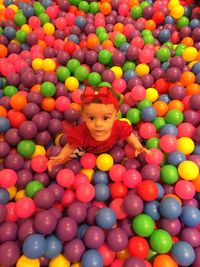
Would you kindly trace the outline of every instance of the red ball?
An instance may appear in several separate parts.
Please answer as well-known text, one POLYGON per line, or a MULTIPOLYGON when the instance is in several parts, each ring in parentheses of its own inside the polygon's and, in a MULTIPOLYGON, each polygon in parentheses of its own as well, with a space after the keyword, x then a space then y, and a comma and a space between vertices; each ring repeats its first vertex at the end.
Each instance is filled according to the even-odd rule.
POLYGON ((150 180, 144 180, 146 181, 142 181, 138 186, 138 194, 143 200, 148 201, 152 201, 156 199, 159 193, 158 189, 155 183, 156 182, 154 182, 150 180))
POLYGON ((169 85, 167 81, 165 81, 167 80, 163 78, 159 78, 155 83, 154 86, 157 90, 159 94, 161 94, 167 92, 169 88, 169 85))
POLYGON ((65 42, 64 46, 64 50, 70 55, 76 50, 76 44, 75 43, 71 41, 66 41, 68 42, 65 42))
POLYGON ((135 256, 141 258, 141 259, 145 259, 148 255, 149 251, 149 247, 148 243, 145 238, 137 236, 135 236, 131 238, 128 243, 128 250, 131 256, 135 256))
POLYGON ((9 110, 7 114, 7 116, 10 122, 12 127, 16 128, 20 128, 18 127, 20 126, 22 122, 26 121, 26 117, 25 116, 22 112, 13 110, 9 110))
POLYGON ((111 196, 113 199, 118 198, 122 197, 120 198, 122 198, 126 196, 128 192, 128 190, 125 184, 121 182, 115 182, 117 183, 112 183, 110 187, 110 192, 111 196))

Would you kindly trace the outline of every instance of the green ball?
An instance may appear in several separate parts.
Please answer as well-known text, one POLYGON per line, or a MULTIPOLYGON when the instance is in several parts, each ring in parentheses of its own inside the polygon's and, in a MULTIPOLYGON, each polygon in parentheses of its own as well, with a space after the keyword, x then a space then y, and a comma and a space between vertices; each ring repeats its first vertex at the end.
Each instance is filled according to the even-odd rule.
POLYGON ((188 18, 186 16, 182 16, 181 18, 177 20, 176 24, 179 29, 180 29, 185 26, 188 26, 190 22, 188 18))
POLYGON ((150 244, 152 249, 157 252, 161 254, 167 253, 171 250, 172 246, 172 239, 170 235, 167 231, 160 229, 158 229, 154 231, 150 237, 150 244))
POLYGON ((176 46, 178 47, 175 48, 174 56, 182 56, 183 53, 186 47, 186 45, 184 44, 180 44, 176 46))
POLYGON ((78 6, 81 1, 82 0, 69 0, 70 4, 73 5, 78 6))
POLYGON ((90 74, 89 72, 88 79, 87 78, 89 85, 96 86, 101 82, 101 75, 99 73, 95 72, 91 72, 90 74))
POLYGON ((151 101, 147 99, 144 99, 139 102, 137 104, 138 109, 141 110, 147 107, 152 106, 152 102, 151 101))
POLYGON ((146 143, 146 148, 150 149, 151 148, 159 148, 159 142, 160 142, 159 138, 153 137, 154 138, 149 138, 146 143))
POLYGON ((4 31, 2 27, 0 27, 0 34, 3 34, 4 31))
POLYGON ((98 54, 98 61, 103 64, 107 64, 111 61, 112 55, 113 54, 109 53, 111 52, 105 49, 101 50, 98 54))
POLYGON ((142 8, 142 10, 146 7, 151 5, 148 3, 148 2, 144 1, 140 3, 140 7, 142 8))
POLYGON ((19 12, 17 12, 14 17, 14 21, 17 26, 21 26, 25 24, 26 24, 27 20, 25 16, 24 17, 23 13, 19 12))
POLYGON ((98 38, 101 44, 106 40, 110 39, 109 38, 108 33, 104 32, 100 32, 98 35, 98 38))
POLYGON ((16 33, 16 37, 15 35, 16 40, 22 44, 26 42, 27 33, 26 32, 22 30, 18 30, 16 33))
POLYGON ((32 181, 28 183, 25 188, 25 193, 27 197, 33 198, 36 193, 43 188, 44 188, 44 186, 41 182, 37 181, 32 181))
POLYGON ((160 47, 156 53, 156 59, 157 57, 160 61, 161 62, 165 62, 169 60, 171 54, 169 48, 165 47, 161 47, 161 49, 160 47))
POLYGON ((100 87, 106 86, 107 87, 111 88, 112 87, 110 83, 105 81, 101 82, 97 85, 100 87))
POLYGON ((163 42, 163 46, 165 46, 169 47, 169 49, 173 50, 174 48, 174 44, 172 42, 168 41, 164 43, 163 42))
POLYGON ((164 183, 169 184, 173 184, 177 182, 179 178, 178 171, 176 167, 172 165, 171 165, 167 164, 169 165, 164 165, 161 169, 160 174, 160 178, 164 183))
POLYGON ((47 97, 51 97, 52 96, 56 93, 56 89, 55 85, 51 82, 45 82, 43 83, 42 84, 40 89, 40 93, 41 92, 43 96, 47 97))
POLYGON ((158 253, 154 251, 151 249, 149 249, 149 251, 148 255, 146 259, 147 260, 151 262, 153 262, 158 253))
POLYGON ((132 228, 134 232, 138 235, 142 237, 148 237, 153 233, 155 224, 154 223, 154 222, 150 216, 146 214, 140 214, 136 216, 135 216, 132 222, 132 228))
POLYGON ((30 156, 34 153, 35 149, 35 143, 31 140, 23 140, 19 142, 17 146, 17 151, 21 156, 25 157, 25 158, 30 156))
POLYGON ((70 76, 70 72, 69 71, 66 67, 62 66, 60 67, 58 67, 56 71, 56 75, 59 81, 63 82, 70 76))
POLYGON ((145 46, 147 44, 154 44, 155 40, 156 39, 152 36, 154 35, 145 35, 143 38, 145 46))
POLYGON ((3 95, 5 96, 9 96, 10 97, 16 94, 18 91, 17 87, 11 85, 7 85, 4 89, 3 91, 3 95))
POLYGON ((45 7, 38 2, 36 2, 33 6, 35 13, 36 16, 38 16, 42 13, 45 13, 45 7))
POLYGON ((80 66, 80 62, 76 59, 70 59, 67 63, 66 67, 67 67, 71 74, 74 73, 75 69, 80 66))
POLYGON ((142 16, 142 8, 139 6, 133 6, 130 11, 130 14, 133 19, 136 19, 142 16))
POLYGON ((91 2, 90 5, 90 11, 92 14, 96 14, 99 10, 99 6, 98 3, 94 2, 91 2))
POLYGON ((104 27, 100 26, 96 28, 95 33, 97 35, 99 35, 101 33, 106 33, 106 29, 104 27))
POLYGON ((123 72, 125 72, 129 70, 135 70, 136 66, 136 64, 132 61, 126 61, 123 65, 122 70, 123 68, 123 72))
POLYGON ((168 111, 165 117, 167 123, 174 124, 174 125, 178 125, 183 122, 184 117, 183 113, 179 110, 177 109, 173 109, 169 111, 168 111))
POLYGON ((137 124, 140 120, 141 119, 140 114, 140 110, 139 110, 135 108, 131 108, 131 110, 130 108, 126 114, 126 118, 133 124, 137 124))
POLYGON ((151 35, 152 37, 152 32, 150 30, 146 29, 141 32, 141 37, 148 36, 146 35, 151 35))
POLYGON ((49 23, 50 21, 50 20, 49 16, 45 13, 40 13, 42 14, 39 14, 38 18, 40 19, 42 27, 45 23, 49 23))
POLYGON ((83 81, 86 80, 89 74, 87 68, 83 66, 80 66, 76 68, 74 74, 74 75, 79 81, 83 81))
POLYGON ((84 11, 86 13, 90 10, 90 6, 88 2, 86 1, 81 1, 78 6, 78 9, 84 11))
POLYGON ((120 48, 118 47, 122 47, 120 46, 125 43, 127 40, 125 35, 121 33, 117 33, 114 37, 114 43, 115 47, 120 48))
POLYGON ((162 117, 156 117, 153 121, 154 126, 155 126, 157 131, 159 131, 166 123, 164 118, 162 117))

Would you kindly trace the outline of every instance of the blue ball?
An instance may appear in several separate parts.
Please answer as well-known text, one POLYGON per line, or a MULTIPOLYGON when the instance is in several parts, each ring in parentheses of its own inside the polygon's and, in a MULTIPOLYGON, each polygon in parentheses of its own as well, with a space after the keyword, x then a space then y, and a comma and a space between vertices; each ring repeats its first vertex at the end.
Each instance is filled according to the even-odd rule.
POLYGON ((79 37, 78 36, 74 34, 70 34, 68 37, 68 40, 72 41, 77 44, 79 44, 79 37))
POLYGON ((158 200, 162 199, 163 195, 164 197, 165 192, 164 188, 160 183, 156 183, 156 185, 158 189, 159 192, 157 198, 158 200))
POLYGON ((169 40, 169 39, 171 35, 171 33, 169 29, 164 29, 160 31, 158 35, 158 37, 159 41, 163 43, 169 40))
POLYGON ((141 110, 141 117, 144 121, 151 122, 156 118, 157 114, 157 113, 154 107, 152 106, 148 106, 150 107, 146 107, 141 110))
POLYGON ((200 71, 198 74, 197 72, 196 79, 196 83, 200 84, 200 71))
POLYGON ((134 70, 128 70, 128 72, 127 70, 123 76, 124 80, 127 82, 131 79, 137 77, 137 75, 134 70))
POLYGON ((46 247, 44 255, 46 258, 50 259, 54 257, 55 257, 61 253, 62 249, 62 243, 55 235, 51 235, 46 238, 46 247))
POLYGON ((89 249, 91 250, 87 250, 83 255, 81 263, 82 263, 82 267, 103 267, 103 260, 101 255, 97 250, 89 249))
POLYGON ((4 117, 0 117, 0 133, 5 133, 10 127, 10 123, 8 119, 4 117))
POLYGON ((161 68, 165 70, 165 71, 168 70, 170 63, 168 62, 164 62, 161 64, 161 68))
POLYGON ((162 94, 158 97, 158 101, 159 100, 163 101, 168 104, 172 99, 170 98, 169 94, 162 94))
POLYGON ((172 124, 165 124, 165 125, 161 127, 160 131, 160 135, 162 136, 170 134, 169 135, 177 136, 178 134, 178 130, 176 126, 172 124))
POLYGON ((89 225, 85 224, 83 224, 79 226, 77 233, 77 237, 78 239, 82 239, 83 238, 86 231, 89 227, 89 225))
POLYGON ((12 4, 14 4, 14 0, 4 0, 4 2, 3 2, 6 7, 7 7, 12 4))
POLYGON ((110 208, 106 207, 107 208, 103 208, 99 210, 96 216, 96 221, 97 225, 104 229, 111 229, 116 222, 116 216, 114 211, 110 208))
POLYGON ((159 205, 159 208, 161 215, 168 219, 174 219, 179 217, 182 211, 182 208, 178 201, 174 198, 169 197, 162 199, 162 200, 159 205))
POLYGON ((0 188, 0 204, 5 204, 10 200, 10 196, 8 191, 6 189, 2 188, 0 188))
POLYGON ((184 241, 179 241, 174 244, 171 251, 173 259, 179 264, 177 265, 184 266, 188 266, 192 264, 195 259, 195 254, 194 250, 190 244, 184 241))
POLYGON ((86 23, 86 22, 85 18, 81 16, 77 16, 75 20, 75 25, 79 26, 78 27, 83 29, 85 27, 86 23))
POLYGON ((164 22, 164 24, 172 24, 173 26, 174 22, 174 18, 171 16, 166 16, 164 22))
POLYGON ((93 175, 92 180, 93 184, 104 183, 104 184, 108 184, 109 180, 108 174, 106 172, 102 171, 98 171, 100 170, 96 171, 93 175))
POLYGON ((4 29, 4 35, 10 40, 14 39, 16 34, 16 30, 12 27, 10 26, 6 26, 4 29))
POLYGON ((192 19, 189 24, 189 25, 192 29, 196 29, 194 28, 200 27, 200 20, 198 19, 192 19))
POLYGON ((107 200, 108 199, 110 195, 110 191, 108 186, 106 184, 100 183, 98 184, 96 184, 95 187, 95 200, 99 201, 103 201, 103 202, 107 200))
POLYGON ((184 16, 189 17, 191 16, 192 10, 191 6, 184 6, 184 16))
POLYGON ((191 71, 195 74, 199 73, 200 71, 200 62, 198 62, 194 64, 193 65, 191 69, 191 71))
POLYGON ((146 202, 144 206, 144 212, 148 215, 154 220, 159 220, 161 216, 159 210, 159 202, 157 200, 153 200, 155 201, 146 202))
POLYGON ((46 243, 45 239, 42 235, 38 234, 30 234, 25 240, 22 247, 24 255, 29 258, 32 259, 34 259, 42 257, 44 255, 46 248, 46 243))
POLYGON ((200 155, 200 145, 198 144, 196 144, 194 150, 192 154, 196 155, 200 155))
POLYGON ((185 154, 184 154, 181 152, 177 150, 173 151, 172 153, 168 154, 167 161, 168 163, 172 165, 177 166, 182 162, 186 160, 186 158, 185 154))
POLYGON ((52 6, 53 2, 50 0, 42 0, 41 4, 46 8, 50 6, 52 6))
POLYGON ((197 208, 193 206, 189 205, 188 205, 184 207, 183 206, 182 212, 180 216, 180 218, 181 222, 187 226, 192 227, 194 227, 200 223, 200 210, 197 208))
POLYGON ((127 42, 123 43, 119 49, 120 51, 125 52, 130 46, 131 45, 127 42))
POLYGON ((27 4, 25 5, 24 5, 22 9, 23 11, 23 13, 26 18, 31 18, 29 17, 34 16, 35 13, 33 7, 27 4))

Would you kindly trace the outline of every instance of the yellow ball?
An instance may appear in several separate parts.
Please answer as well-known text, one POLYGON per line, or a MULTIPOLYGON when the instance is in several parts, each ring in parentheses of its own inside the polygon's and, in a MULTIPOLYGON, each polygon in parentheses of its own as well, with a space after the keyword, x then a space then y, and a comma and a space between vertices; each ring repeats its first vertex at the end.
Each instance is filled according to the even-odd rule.
POLYGON ((15 201, 17 201, 25 197, 26 197, 25 190, 22 189, 22 190, 17 191, 16 195, 15 196, 15 201))
POLYGON ((70 266, 72 267, 82 267, 81 263, 77 262, 79 263, 75 263, 70 266))
POLYGON ((55 28, 53 24, 49 23, 45 23, 43 26, 43 30, 46 35, 53 35, 55 31, 55 28))
POLYGON ((43 60, 43 64, 42 67, 44 71, 49 72, 54 71, 56 67, 56 65, 54 61, 55 60, 49 59, 51 58, 47 58, 43 60))
POLYGON ((149 68, 147 64, 141 63, 142 64, 138 64, 135 69, 136 74, 141 77, 142 76, 149 73, 149 68))
POLYGON ((121 78, 123 74, 123 71, 121 67, 117 66, 114 66, 110 69, 114 72, 115 78, 121 78))
POLYGON ((182 137, 178 139, 177 142, 177 150, 178 150, 184 154, 186 154, 187 155, 192 153, 195 147, 194 143, 192 139, 188 137, 182 137))
POLYGON ((198 166, 195 162, 188 160, 184 160, 186 161, 181 162, 178 167, 178 172, 181 177, 182 178, 186 180, 193 180, 197 178, 199 174, 199 170, 198 166))
POLYGON ((25 24, 21 26, 21 30, 25 31, 27 33, 31 33, 32 32, 32 28, 27 24, 25 24))
POLYGON ((15 186, 11 186, 13 187, 7 188, 7 190, 10 196, 10 200, 14 198, 17 192, 17 188, 15 186))
POLYGON ((81 169, 81 173, 82 173, 84 174, 88 177, 89 181, 91 181, 94 173, 94 170, 92 169, 83 169, 85 168, 81 169))
POLYGON ((19 8, 18 7, 17 5, 13 4, 12 4, 7 7, 15 11, 16 12, 17 12, 19 8))
POLYGON ((39 58, 35 58, 34 60, 33 58, 32 64, 32 68, 35 70, 42 70, 43 66, 43 60, 39 58))
POLYGON ((126 259, 130 256, 127 248, 124 249, 116 253, 117 257, 117 258, 122 259, 126 259))
POLYGON ((79 85, 79 83, 78 79, 75 79, 77 78, 70 76, 72 77, 68 77, 65 81, 65 85, 66 87, 69 91, 73 91, 77 89, 78 89, 79 85))
POLYGON ((177 19, 181 18, 184 14, 185 10, 184 12, 184 7, 181 5, 176 5, 172 8, 171 12, 171 16, 176 19, 177 19))
POLYGON ((32 158, 36 156, 41 155, 45 156, 46 155, 46 151, 44 147, 40 145, 35 145, 35 150, 33 154, 31 155, 31 159, 32 158))
POLYGON ((63 257, 65 256, 61 254, 51 259, 49 263, 49 267, 70 267, 70 262, 65 258, 67 257, 63 257))
POLYGON ((194 47, 188 47, 184 49, 182 56, 184 59, 184 60, 189 61, 187 62, 193 61, 197 58, 198 52, 196 48, 194 47))
POLYGON ((39 259, 30 259, 28 258, 24 255, 22 255, 18 260, 16 266, 17 267, 40 267, 40 263, 39 259))
POLYGON ((171 11, 176 5, 180 5, 180 4, 179 0, 171 0, 168 5, 168 7, 171 11))
POLYGON ((145 98, 151 101, 151 102, 155 102, 158 98, 159 95, 157 90, 154 88, 147 88, 146 90, 146 94, 145 98))
POLYGON ((131 124, 130 120, 126 119, 128 118, 122 118, 118 120, 123 121, 124 121, 128 123, 130 126, 131 124))
POLYGON ((102 153, 104 154, 99 155, 96 160, 96 164, 99 169, 103 171, 107 171, 110 170, 110 169, 113 165, 113 160, 112 156, 106 153, 102 153))

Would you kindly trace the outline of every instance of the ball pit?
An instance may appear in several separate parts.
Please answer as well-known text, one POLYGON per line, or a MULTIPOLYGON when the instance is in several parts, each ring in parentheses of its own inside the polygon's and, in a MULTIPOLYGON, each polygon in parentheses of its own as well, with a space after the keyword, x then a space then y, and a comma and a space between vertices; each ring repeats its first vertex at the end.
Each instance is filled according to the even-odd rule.
POLYGON ((0 267, 37 267, 41 266, 58 267, 101 267, 105 266, 118 267, 176 267, 183 266, 198 267, 200 260, 200 236, 199 232, 200 218, 200 68, 200 12, 199 1, 191 0, 102 0, 98 1, 68 0, 17 1, 13 0, 0 0, 0 267), (99 155, 88 153, 57 166, 51 172, 47 168, 48 158, 58 154, 67 141, 67 136, 62 133, 74 124, 82 123, 80 98, 84 88, 88 86, 111 86, 122 95, 119 107, 119 119, 127 122, 132 126, 143 145, 151 151, 151 155, 140 154, 136 158, 134 149, 124 142, 118 142, 111 150, 99 155))

